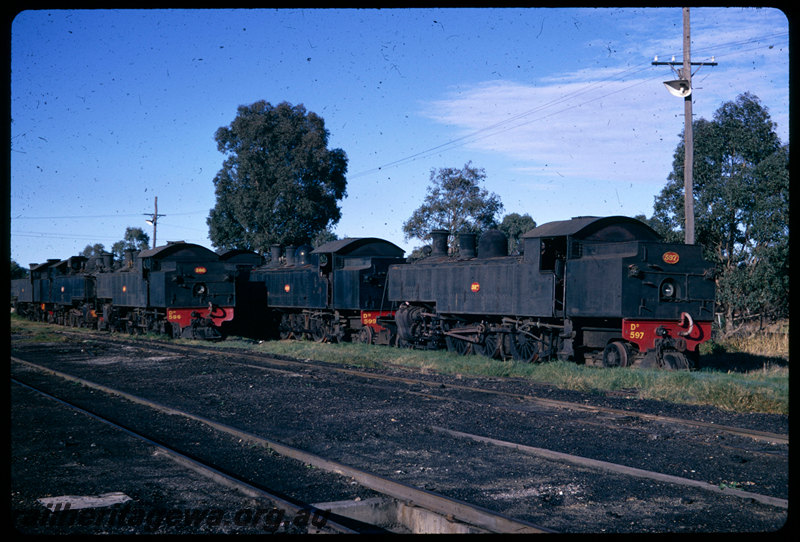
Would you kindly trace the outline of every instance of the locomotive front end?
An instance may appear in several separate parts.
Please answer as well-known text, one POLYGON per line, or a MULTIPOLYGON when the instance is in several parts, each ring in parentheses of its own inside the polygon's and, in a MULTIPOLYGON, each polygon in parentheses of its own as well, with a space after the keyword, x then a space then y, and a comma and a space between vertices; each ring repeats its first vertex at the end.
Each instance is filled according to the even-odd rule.
POLYGON ((622 330, 624 339, 637 346, 640 352, 645 354, 640 363, 644 367, 689 368, 695 366, 699 353, 698 348, 701 343, 710 339, 715 299, 715 274, 713 265, 702 257, 701 246, 690 245, 655 243, 640 243, 638 256, 623 260, 623 270, 622 307, 623 311, 622 330))
POLYGON ((235 273, 223 262, 206 261, 197 263, 187 262, 179 262, 174 272, 168 274, 167 279, 162 283, 166 289, 165 296, 166 316, 173 329, 173 334, 177 336, 180 329, 180 336, 191 338, 213 339, 221 337, 220 329, 223 323, 233 320, 235 304, 235 273))

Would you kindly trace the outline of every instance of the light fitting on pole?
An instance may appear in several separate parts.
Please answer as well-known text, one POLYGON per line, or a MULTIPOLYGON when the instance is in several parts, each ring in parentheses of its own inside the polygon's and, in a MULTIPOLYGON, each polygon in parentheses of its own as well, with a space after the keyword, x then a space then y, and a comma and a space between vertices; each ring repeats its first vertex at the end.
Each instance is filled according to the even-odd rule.
POLYGON ((669 92, 674 96, 684 98, 690 95, 692 91, 688 80, 684 79, 679 79, 675 80, 667 81, 663 83, 669 92))

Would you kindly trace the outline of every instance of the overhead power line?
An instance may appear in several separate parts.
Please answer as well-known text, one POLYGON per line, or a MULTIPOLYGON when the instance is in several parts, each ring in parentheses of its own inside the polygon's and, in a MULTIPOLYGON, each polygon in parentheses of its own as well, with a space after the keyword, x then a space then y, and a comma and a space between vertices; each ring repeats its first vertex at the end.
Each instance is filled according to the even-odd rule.
MULTIPOLYGON (((462 146, 469 142, 481 140, 569 110, 578 107, 651 80, 659 79, 660 76, 637 82, 623 89, 618 89, 601 96, 593 98, 528 121, 511 125, 515 121, 554 106, 598 88, 602 88, 606 83, 619 80, 626 76, 650 69, 650 65, 644 64, 620 71, 608 77, 592 83, 581 89, 568 93, 561 97, 470 133, 427 149, 348 176, 351 179, 361 177, 441 152, 462 146)), ((695 53, 702 52, 707 50, 720 51, 731 49, 730 53, 715 54, 716 58, 744 52, 742 46, 750 44, 756 44, 789 37, 787 32, 772 34, 705 47, 695 51, 695 53)), ((764 46, 760 44, 755 50, 764 46)), ((669 58, 670 54, 661 56, 669 58)))

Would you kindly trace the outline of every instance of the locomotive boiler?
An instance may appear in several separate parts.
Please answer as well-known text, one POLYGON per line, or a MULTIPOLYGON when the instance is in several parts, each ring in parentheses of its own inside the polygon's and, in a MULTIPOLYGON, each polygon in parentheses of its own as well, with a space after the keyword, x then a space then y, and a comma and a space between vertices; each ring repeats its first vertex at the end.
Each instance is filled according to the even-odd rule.
POLYGON ((482 235, 476 251, 474 234, 461 234, 459 255, 453 258, 447 254, 447 231, 432 231, 433 243, 431 255, 411 265, 394 265, 389 269, 388 298, 399 305, 395 317, 398 344, 434 348, 446 346, 448 350, 532 362, 553 357, 608 366, 645 366, 671 368, 689 368, 696 364, 699 344, 710 339, 715 290, 713 265, 702 258, 700 246, 663 243, 659 235, 646 224, 626 216, 582 217, 540 225, 522 236, 522 254, 508 256, 506 236, 495 230, 482 235))

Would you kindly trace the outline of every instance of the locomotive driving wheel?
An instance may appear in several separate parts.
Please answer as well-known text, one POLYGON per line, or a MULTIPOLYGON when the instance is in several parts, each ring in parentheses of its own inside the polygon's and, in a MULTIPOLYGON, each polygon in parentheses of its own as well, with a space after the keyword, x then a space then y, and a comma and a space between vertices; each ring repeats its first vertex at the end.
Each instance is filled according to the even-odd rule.
POLYGON ((613 341, 606 346, 603 352, 602 361, 604 367, 628 367, 630 358, 628 347, 622 341, 613 341))
POLYGON ((509 349, 513 360, 525 363, 531 363, 540 361, 544 350, 543 345, 541 340, 527 333, 518 332, 509 334, 509 349))
MULTIPOLYGON (((473 343, 448 335, 446 335, 445 340, 448 352, 452 352, 461 355, 467 355, 473 352, 473 343)), ((457 332, 459 326, 448 327, 447 331, 453 331, 457 332)))
POLYGON ((310 334, 313 340, 319 343, 324 342, 328 335, 328 332, 326 322, 321 318, 315 317, 311 317, 309 321, 310 334))
POLYGON ((278 327, 279 335, 280 339, 284 340, 289 339, 292 335, 292 325, 290 315, 286 314, 283 314, 280 323, 278 327))
POLYGON ((500 353, 501 337, 498 333, 489 332, 484 335, 482 343, 473 344, 473 349, 476 354, 492 358, 498 357, 500 353))
POLYGON ((374 334, 372 329, 369 325, 364 325, 358 332, 354 337, 354 342, 366 344, 372 344, 374 334))

